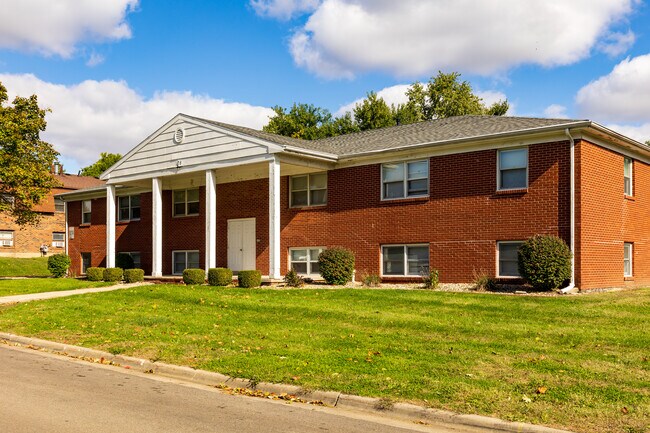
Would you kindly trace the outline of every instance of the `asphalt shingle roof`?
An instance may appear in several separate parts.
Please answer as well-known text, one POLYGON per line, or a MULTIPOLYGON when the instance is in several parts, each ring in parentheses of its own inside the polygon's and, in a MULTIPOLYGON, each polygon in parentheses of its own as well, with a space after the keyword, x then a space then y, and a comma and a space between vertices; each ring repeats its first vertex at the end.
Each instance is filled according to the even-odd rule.
POLYGON ((356 133, 316 140, 305 140, 282 136, 245 127, 223 123, 205 119, 197 119, 227 129, 278 144, 327 153, 339 156, 370 152, 385 151, 405 146, 430 143, 441 143, 456 140, 479 138, 502 133, 508 133, 525 132, 529 130, 547 127, 562 127, 581 122, 589 122, 588 120, 554 119, 500 116, 460 116, 428 121, 411 124, 377 129, 356 133))

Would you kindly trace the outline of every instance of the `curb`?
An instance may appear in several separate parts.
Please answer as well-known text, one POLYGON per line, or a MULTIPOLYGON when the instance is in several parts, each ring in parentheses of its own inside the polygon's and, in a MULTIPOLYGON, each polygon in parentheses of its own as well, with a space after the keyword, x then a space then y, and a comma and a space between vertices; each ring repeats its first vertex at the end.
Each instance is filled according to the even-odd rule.
POLYGON ((358 410, 375 414, 382 414, 413 421, 427 421, 448 424, 454 424, 494 431, 518 433, 572 433, 568 431, 523 423, 506 421, 485 416, 458 414, 453 412, 428 408, 407 403, 394 403, 389 400, 344 394, 333 391, 308 390, 295 385, 260 382, 256 383, 247 379, 235 378, 218 373, 120 355, 82 347, 0 332, 0 343, 44 351, 92 362, 123 367, 143 373, 149 373, 202 385, 213 386, 223 385, 232 388, 238 388, 282 395, 292 395, 307 403, 316 403, 338 408, 358 410))

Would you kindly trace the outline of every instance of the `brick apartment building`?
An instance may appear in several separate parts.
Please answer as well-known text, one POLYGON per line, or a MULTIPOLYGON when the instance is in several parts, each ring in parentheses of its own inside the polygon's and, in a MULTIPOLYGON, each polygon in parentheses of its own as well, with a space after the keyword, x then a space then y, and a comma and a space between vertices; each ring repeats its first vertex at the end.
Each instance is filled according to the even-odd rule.
POLYGON ((572 284, 583 289, 650 284, 650 147, 587 120, 547 119, 509 117, 465 116, 393 127, 313 141, 299 140, 179 114, 133 149, 102 175, 107 185, 57 195, 67 203, 68 248, 74 273, 81 273, 89 266, 114 266, 116 252, 129 253, 145 272, 154 276, 180 274, 185 267, 229 267, 234 270, 259 269, 267 278, 278 279, 291 267, 307 277, 318 277, 317 256, 322 249, 342 245, 356 252, 356 273, 379 274, 383 280, 417 280, 428 267, 439 269, 441 282, 470 282, 475 272, 484 272, 502 279, 517 279, 517 245, 535 234, 554 234, 564 239, 574 252, 572 284))
POLYGON ((64 173, 61 165, 55 165, 52 170, 52 175, 58 182, 60 186, 52 190, 34 210, 40 214, 40 219, 38 225, 18 226, 9 216, 0 213, 0 256, 11 257, 36 257, 41 255, 40 246, 44 244, 48 245, 49 253, 61 253, 65 251, 65 205, 63 200, 53 197, 58 194, 95 186, 104 185, 104 181, 91 177, 73 175, 64 173))

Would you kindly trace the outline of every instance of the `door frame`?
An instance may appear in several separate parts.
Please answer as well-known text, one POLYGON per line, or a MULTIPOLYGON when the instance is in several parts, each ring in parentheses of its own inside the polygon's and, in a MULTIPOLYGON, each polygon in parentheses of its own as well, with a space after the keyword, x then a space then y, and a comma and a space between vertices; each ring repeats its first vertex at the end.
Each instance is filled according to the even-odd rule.
MULTIPOLYGON (((229 234, 230 230, 230 222, 236 222, 253 221, 254 231, 253 242, 252 246, 253 252, 252 250, 254 269, 256 266, 257 250, 256 252, 257 244, 256 232, 257 228, 256 219, 255 217, 250 217, 248 218, 237 218, 227 219, 227 230, 226 234, 227 242, 227 266, 232 269, 230 261, 230 238, 229 234)), ((242 254, 242 266, 244 266, 244 258, 242 254)), ((233 273, 239 272, 234 270, 233 270, 233 273)))

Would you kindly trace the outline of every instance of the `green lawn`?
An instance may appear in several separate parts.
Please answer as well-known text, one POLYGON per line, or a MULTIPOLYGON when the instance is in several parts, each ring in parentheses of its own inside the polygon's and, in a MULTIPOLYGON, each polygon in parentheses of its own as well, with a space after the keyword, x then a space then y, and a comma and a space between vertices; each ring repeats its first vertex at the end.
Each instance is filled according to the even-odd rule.
POLYGON ((171 285, 156 285, 5 307, 0 310, 0 330, 200 368, 261 381, 293 383, 312 389, 331 389, 347 393, 410 401, 439 408, 565 428, 581 432, 617 432, 636 433, 650 431, 650 326, 648 320, 650 290, 563 297, 527 297, 423 291, 345 289, 323 290, 220 289, 171 285))
POLYGON ((97 282, 90 282, 86 280, 81 280, 62 278, 57 279, 51 278, 28 278, 30 279, 8 280, 0 280, 0 296, 6 296, 44 292, 68 290, 84 288, 99 287, 112 285, 115 283, 97 282))
POLYGON ((12 277, 17 276, 21 277, 26 276, 43 277, 47 277, 51 275, 47 268, 47 257, 27 258, 22 258, 0 257, 0 277, 12 277))

